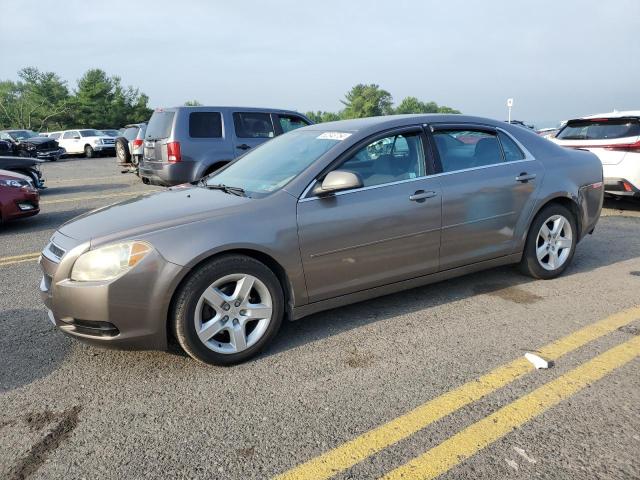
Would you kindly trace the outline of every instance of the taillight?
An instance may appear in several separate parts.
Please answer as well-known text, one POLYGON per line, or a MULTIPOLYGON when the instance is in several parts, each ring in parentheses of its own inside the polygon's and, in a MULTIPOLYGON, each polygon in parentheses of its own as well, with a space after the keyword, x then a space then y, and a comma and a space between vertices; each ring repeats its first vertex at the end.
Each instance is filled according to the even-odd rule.
POLYGON ((143 140, 141 139, 137 139, 133 140, 133 147, 136 148, 141 147, 143 144, 143 140))
POLYGON ((640 151, 640 140, 636 142, 628 144, 619 144, 609 145, 602 147, 607 150, 611 150, 634 151, 640 151))
POLYGON ((181 161, 181 157, 180 142, 168 142, 167 145, 168 163, 176 163, 181 161))

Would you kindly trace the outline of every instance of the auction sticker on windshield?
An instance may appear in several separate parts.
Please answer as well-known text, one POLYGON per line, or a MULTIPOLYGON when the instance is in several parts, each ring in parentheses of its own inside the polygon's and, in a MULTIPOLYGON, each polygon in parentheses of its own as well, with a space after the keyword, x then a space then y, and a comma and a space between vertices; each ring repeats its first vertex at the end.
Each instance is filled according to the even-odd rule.
POLYGON ((317 139, 321 139, 336 140, 340 141, 344 140, 350 136, 351 136, 351 133, 341 132, 325 132, 323 133, 317 137, 317 139))

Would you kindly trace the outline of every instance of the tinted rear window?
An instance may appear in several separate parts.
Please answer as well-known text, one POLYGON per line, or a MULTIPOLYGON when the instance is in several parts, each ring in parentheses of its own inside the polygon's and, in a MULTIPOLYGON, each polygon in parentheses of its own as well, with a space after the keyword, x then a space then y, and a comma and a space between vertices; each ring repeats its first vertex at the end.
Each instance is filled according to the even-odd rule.
POLYGON ((221 114, 218 112, 192 112, 189 116, 189 135, 193 138, 222 138, 222 123, 221 114))
POLYGON ((569 121, 567 125, 557 134, 556 138, 568 140, 596 140, 613 139, 629 137, 635 137, 640 135, 640 120, 631 118, 619 118, 617 119, 607 119, 575 120, 569 121))
POLYGON ((233 115, 235 128, 237 137, 242 138, 273 138, 275 134, 270 114, 257 112, 245 112, 241 113, 234 113, 233 115))
POLYGON ((138 127, 129 127, 131 128, 127 128, 123 133, 122 136, 128 140, 132 140, 135 139, 138 133, 138 127))
POLYGON ((169 137, 171 133, 175 112, 156 111, 153 114, 148 124, 145 139, 150 140, 161 139, 169 137))

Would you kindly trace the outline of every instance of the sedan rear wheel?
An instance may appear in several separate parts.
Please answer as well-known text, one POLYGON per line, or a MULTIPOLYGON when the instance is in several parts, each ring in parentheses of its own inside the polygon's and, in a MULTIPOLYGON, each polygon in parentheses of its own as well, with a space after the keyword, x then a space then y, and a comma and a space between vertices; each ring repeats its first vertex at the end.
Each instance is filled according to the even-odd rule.
POLYGON ((173 319, 175 336, 184 350, 192 357, 209 364, 229 365, 243 361, 255 355, 272 340, 281 325, 284 301, 281 286, 275 274, 265 265, 250 257, 234 255, 220 257, 206 264, 189 277, 176 296, 173 319))
POLYGON ((523 272, 535 278, 546 279, 554 278, 561 274, 568 266, 575 252, 577 237, 576 222, 572 213, 562 205, 553 204, 544 208, 535 218, 530 229, 520 267, 523 272))

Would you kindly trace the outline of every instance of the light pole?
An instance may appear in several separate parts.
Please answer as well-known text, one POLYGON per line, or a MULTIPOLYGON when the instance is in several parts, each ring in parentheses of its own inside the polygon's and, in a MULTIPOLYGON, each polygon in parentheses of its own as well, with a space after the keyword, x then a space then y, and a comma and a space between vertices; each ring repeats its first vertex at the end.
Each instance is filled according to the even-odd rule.
POLYGON ((508 123, 511 124, 511 112, 513 104, 513 98, 509 98, 507 99, 508 115, 508 123))

